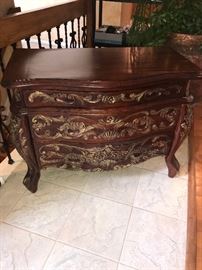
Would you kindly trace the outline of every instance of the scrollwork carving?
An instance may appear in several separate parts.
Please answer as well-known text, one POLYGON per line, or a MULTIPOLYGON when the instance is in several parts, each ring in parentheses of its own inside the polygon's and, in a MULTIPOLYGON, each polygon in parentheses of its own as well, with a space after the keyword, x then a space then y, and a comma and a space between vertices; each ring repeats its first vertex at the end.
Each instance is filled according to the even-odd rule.
POLYGON ((100 104, 98 103, 107 104, 114 104, 120 102, 134 102, 138 103, 147 100, 162 96, 168 96, 172 94, 170 93, 180 94, 184 86, 178 85, 174 85, 172 86, 168 86, 164 88, 163 87, 159 87, 151 89, 146 89, 138 93, 137 89, 134 93, 132 90, 127 93, 113 94, 115 95, 105 94, 98 94, 94 93, 85 95, 54 92, 52 93, 48 93, 44 91, 36 91, 32 93, 28 96, 28 100, 31 104, 39 100, 44 104, 56 102, 57 103, 65 105, 73 105, 78 104, 82 105, 87 104, 100 104))
POLYGON ((137 134, 146 134, 153 131, 158 131, 166 129, 173 127, 176 123, 179 109, 172 107, 168 107, 158 110, 144 111, 133 113, 125 117, 111 116, 101 116, 94 118, 90 115, 84 116, 74 116, 64 117, 66 116, 55 117, 47 116, 40 114, 35 115, 32 119, 32 126, 34 134, 39 138, 44 139, 56 139, 60 138, 67 139, 76 139, 81 138, 85 140, 92 139, 102 139, 109 140, 117 138, 131 137, 137 134))
POLYGON ((73 145, 63 144, 50 144, 39 147, 39 153, 40 157, 41 165, 45 167, 51 165, 57 164, 58 166, 63 168, 68 167, 75 169, 82 169, 91 171, 116 169, 122 167, 126 167, 140 162, 152 157, 159 155, 166 155, 168 151, 171 142, 171 138, 166 135, 159 135, 142 140, 138 142, 116 145, 109 144, 104 146, 88 147, 86 148, 73 145))

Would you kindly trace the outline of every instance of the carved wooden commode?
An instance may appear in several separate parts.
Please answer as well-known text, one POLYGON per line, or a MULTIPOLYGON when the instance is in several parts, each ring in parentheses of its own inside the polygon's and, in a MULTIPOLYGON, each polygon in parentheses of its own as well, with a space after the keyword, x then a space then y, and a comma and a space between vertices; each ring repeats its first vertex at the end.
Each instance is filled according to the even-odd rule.
POLYGON ((174 154, 191 128, 193 96, 189 93, 189 80, 199 76, 199 69, 172 50, 164 48, 106 48, 102 49, 47 50, 27 50, 19 49, 15 51, 9 64, 3 82, 4 86, 11 88, 13 95, 11 108, 13 116, 12 123, 15 144, 17 149, 28 165, 28 171, 24 179, 24 183, 31 192, 36 192, 41 169, 50 166, 56 166, 64 168, 82 169, 91 171, 115 169, 137 163, 158 155, 165 155, 169 176, 174 177, 179 169, 179 164, 174 154))

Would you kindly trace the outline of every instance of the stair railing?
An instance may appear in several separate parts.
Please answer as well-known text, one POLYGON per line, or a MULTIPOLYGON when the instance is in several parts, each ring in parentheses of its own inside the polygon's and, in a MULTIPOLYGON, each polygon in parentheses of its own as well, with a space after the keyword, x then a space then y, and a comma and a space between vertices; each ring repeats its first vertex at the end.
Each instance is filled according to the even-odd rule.
MULTIPOLYGON (((12 8, 8 15, 0 18, 0 69, 1 73, 4 73, 7 62, 4 56, 8 54, 7 50, 11 56, 13 50, 19 47, 28 48, 50 49, 73 48, 77 48, 94 47, 95 19, 95 0, 72 0, 72 1, 62 4, 34 10, 26 12, 20 12, 20 8, 12 8)), ((8 130, 7 126, 3 123, 6 117, 1 115, 4 110, 3 106, 0 106, 0 132, 3 145, 8 157, 8 161, 11 165, 13 162, 9 152, 9 148, 6 134, 8 130)), ((11 101, 11 92, 6 88, 9 101, 11 101)))

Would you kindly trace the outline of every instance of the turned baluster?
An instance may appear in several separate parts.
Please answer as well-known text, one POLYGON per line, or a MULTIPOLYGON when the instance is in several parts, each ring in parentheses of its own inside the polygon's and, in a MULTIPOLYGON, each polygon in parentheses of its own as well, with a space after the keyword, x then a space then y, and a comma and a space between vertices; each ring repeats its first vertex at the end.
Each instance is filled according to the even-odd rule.
POLYGON ((51 29, 49 29, 47 30, 48 36, 49 48, 52 49, 52 45, 51 36, 51 29))
POLYGON ((77 43, 75 38, 76 34, 76 31, 74 31, 74 20, 71 21, 72 32, 70 34, 71 40, 70 44, 70 48, 76 48, 77 47, 77 43))
POLYGON ((67 49, 68 47, 68 35, 67 26, 68 22, 65 22, 64 24, 65 38, 65 45, 67 49))
POLYGON ((80 18, 81 17, 77 18, 78 30, 78 46, 80 49, 81 45, 81 40, 80 27, 80 18))
POLYGON ((86 19, 84 15, 83 18, 83 23, 82 32, 83 30, 82 39, 82 44, 85 49, 87 42, 87 36, 86 32, 87 28, 86 23, 86 19))
POLYGON ((37 33, 38 45, 41 50, 43 48, 41 42, 41 33, 39 33, 38 35, 37 33))
POLYGON ((29 37, 25 39, 27 46, 28 50, 29 49, 31 48, 30 41, 30 37, 29 37))
POLYGON ((55 40, 55 44, 56 43, 58 48, 62 48, 62 44, 63 40, 60 36, 60 26, 58 26, 56 27, 57 31, 57 40, 55 40))

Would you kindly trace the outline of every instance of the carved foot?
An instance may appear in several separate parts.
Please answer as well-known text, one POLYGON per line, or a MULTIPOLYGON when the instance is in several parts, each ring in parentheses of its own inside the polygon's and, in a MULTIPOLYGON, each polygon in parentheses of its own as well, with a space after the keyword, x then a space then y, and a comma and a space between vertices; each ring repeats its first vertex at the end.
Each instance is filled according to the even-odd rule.
POLYGON ((23 181, 23 183, 26 187, 27 189, 33 193, 35 193, 37 191, 39 178, 40 178, 40 171, 35 169, 31 169, 29 167, 26 175, 23 181))
POLYGON ((178 172, 180 168, 180 165, 178 161, 174 155, 172 158, 168 157, 165 158, 168 169, 168 176, 172 178, 175 177, 178 172))

